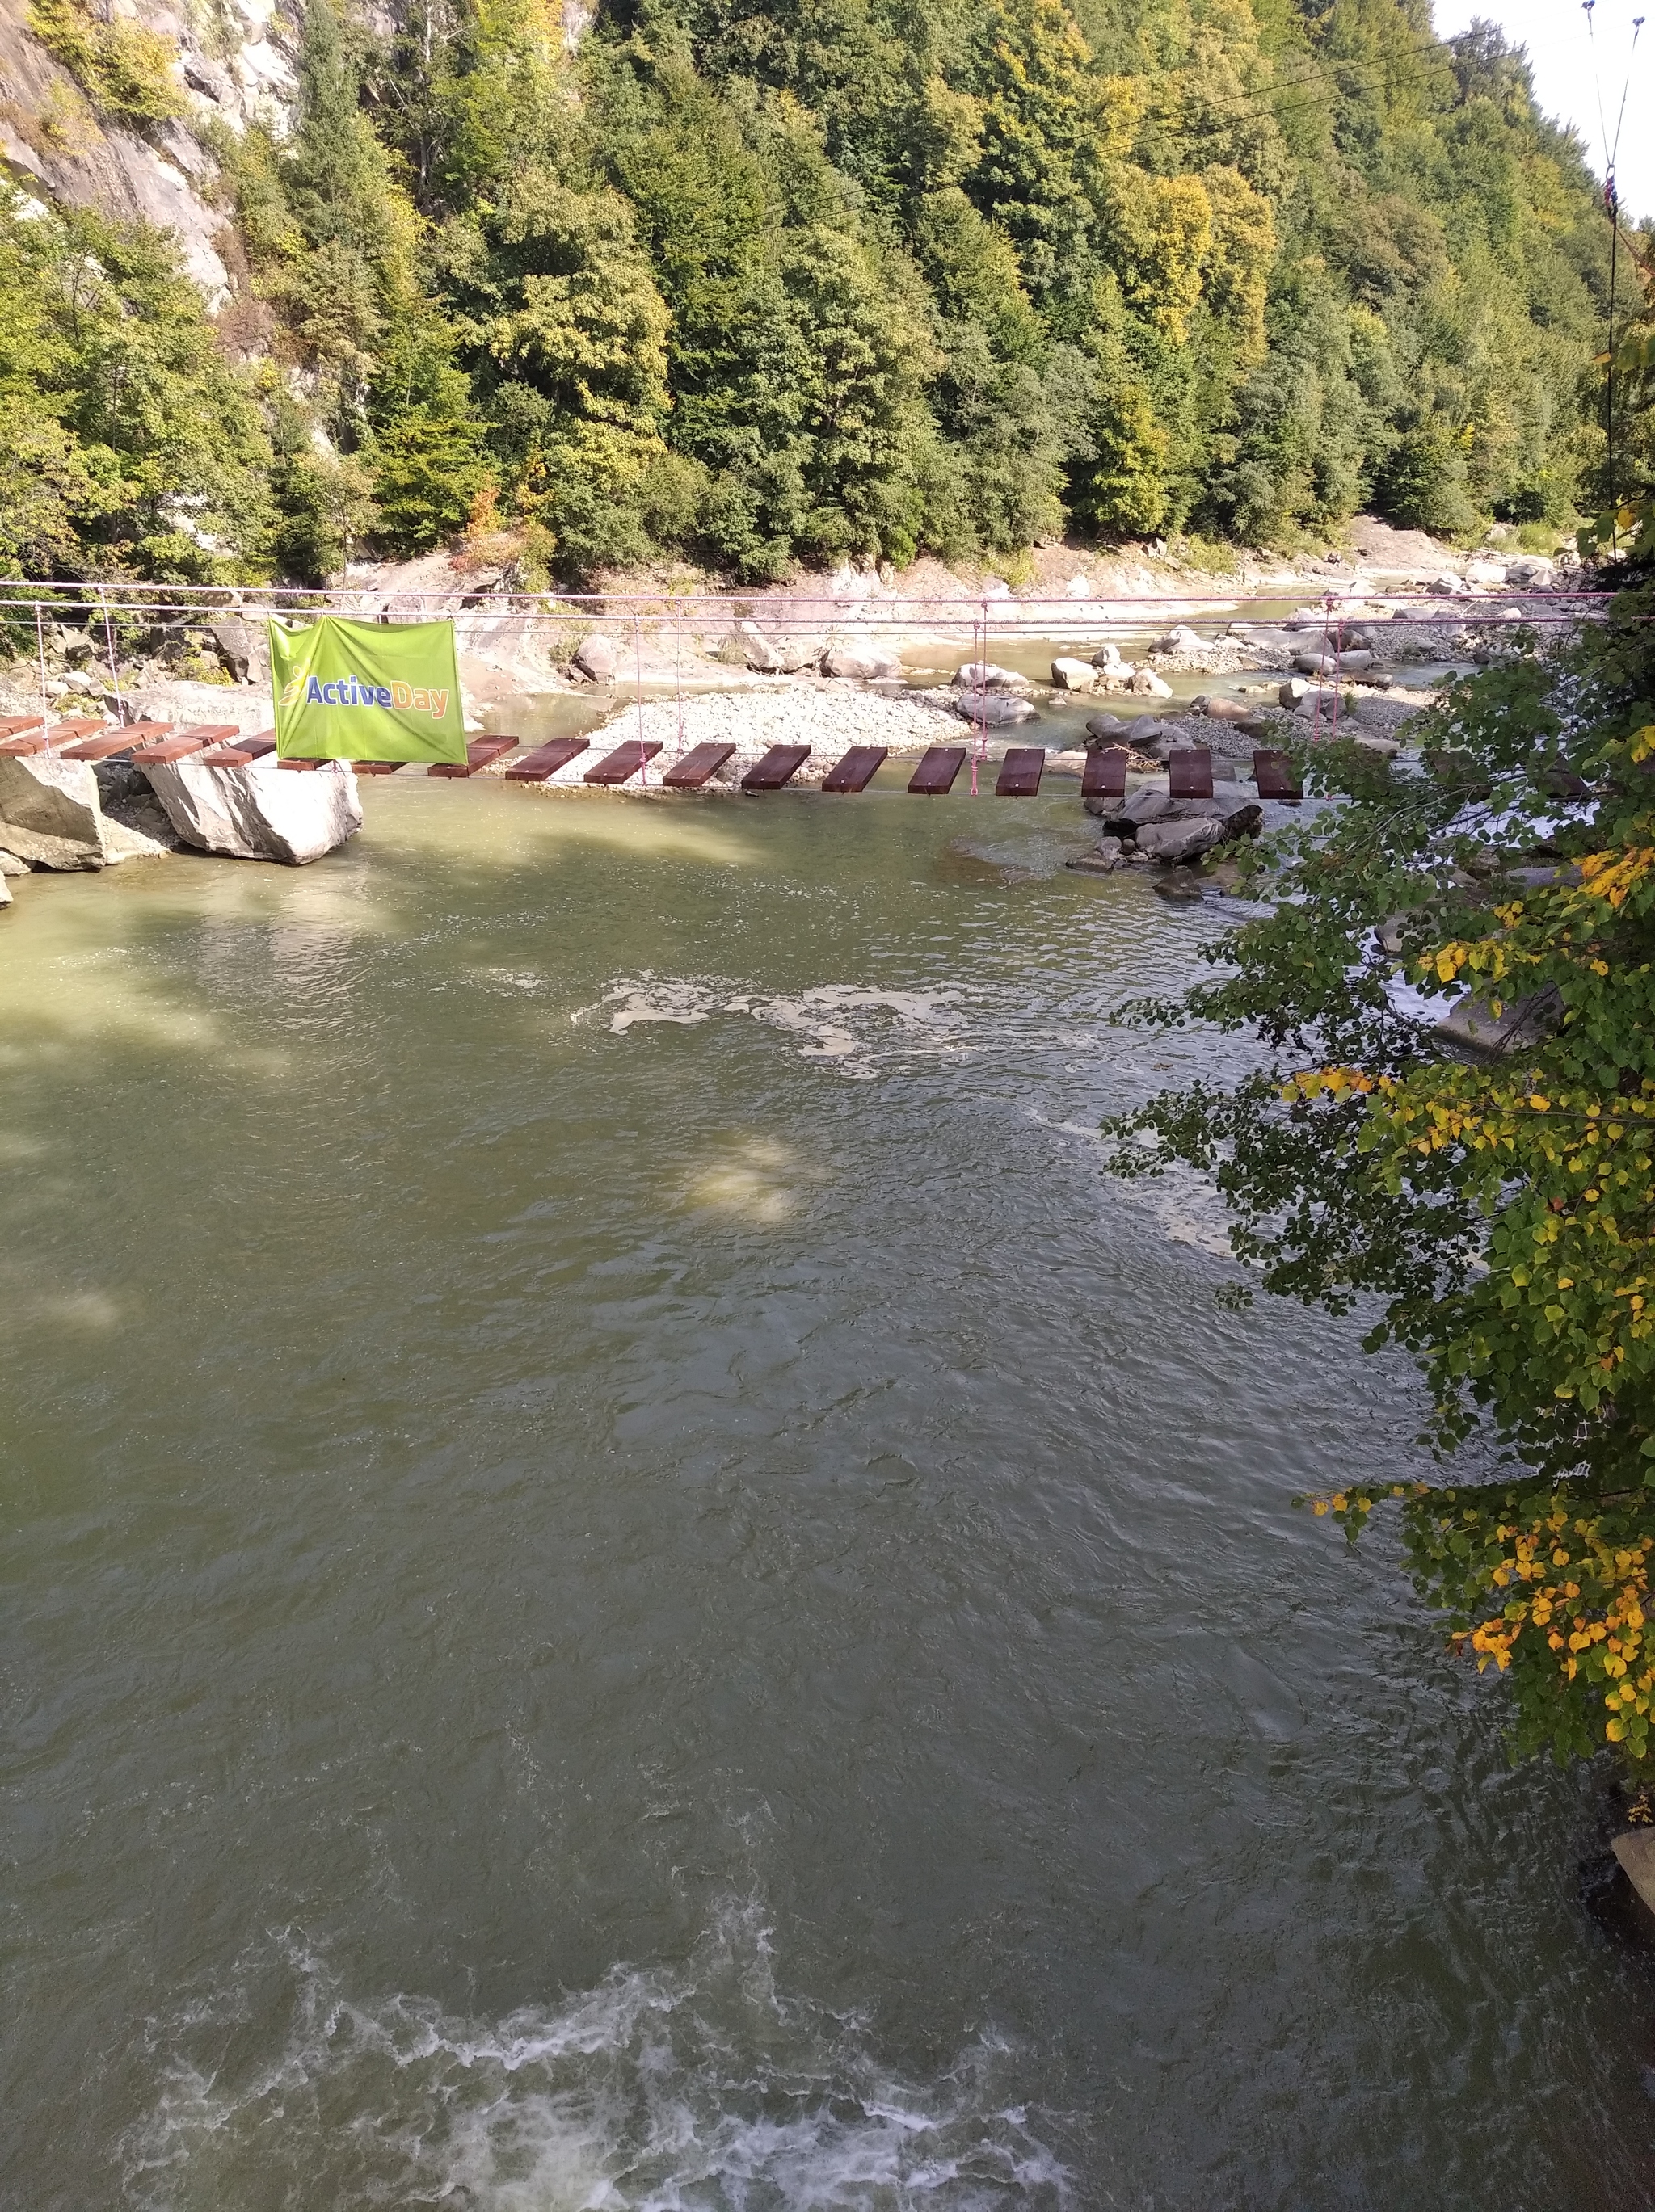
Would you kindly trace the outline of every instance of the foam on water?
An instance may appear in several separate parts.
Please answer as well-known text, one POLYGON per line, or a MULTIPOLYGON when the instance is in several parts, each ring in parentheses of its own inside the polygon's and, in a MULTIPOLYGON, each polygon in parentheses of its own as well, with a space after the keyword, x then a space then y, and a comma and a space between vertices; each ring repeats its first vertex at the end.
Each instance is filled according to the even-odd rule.
POLYGON ((422 1997, 356 2002, 322 1961, 290 1942, 273 1957, 247 1962, 240 1986, 150 2031, 164 2084, 152 2110, 125 2142, 125 2202, 144 2212, 277 2212, 277 2207, 441 2206, 483 2212, 803 2212, 813 2207, 930 2212, 1057 2212, 1070 2201, 1066 2172, 1006 2090, 1013 2054, 990 2039, 971 2045, 943 2076, 921 2086, 898 2079, 875 2057, 867 2021, 779 1991, 762 1922, 745 1905, 722 1912, 689 1962, 677 1969, 614 1968, 596 1988, 553 2006, 526 2008, 495 2022, 455 2018, 422 1997), (247 2018, 268 2016, 247 1993, 274 1971, 290 1984, 286 2046, 271 2059, 248 2058, 247 2018))
POLYGON ((952 1009, 963 994, 953 989, 929 992, 878 990, 851 985, 824 985, 790 996, 764 994, 715 979, 646 975, 616 981, 595 1006, 580 1010, 570 1018, 577 1023, 606 1012, 610 1032, 621 1036, 640 1023, 697 1026, 719 1013, 747 1016, 797 1038, 800 1057, 833 1063, 839 1073, 859 1081, 874 1079, 882 1039, 870 1015, 894 1016, 898 1040, 906 1051, 918 1046, 952 1048, 959 1020, 952 1009))

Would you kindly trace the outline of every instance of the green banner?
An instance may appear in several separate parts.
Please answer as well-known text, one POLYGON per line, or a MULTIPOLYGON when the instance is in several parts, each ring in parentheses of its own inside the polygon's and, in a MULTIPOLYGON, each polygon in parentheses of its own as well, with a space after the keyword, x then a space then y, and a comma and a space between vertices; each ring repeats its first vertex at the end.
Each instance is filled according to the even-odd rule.
POLYGON ((271 621, 269 632, 277 757, 464 763, 466 752, 453 624, 447 621, 389 625, 326 615, 296 630, 271 621))

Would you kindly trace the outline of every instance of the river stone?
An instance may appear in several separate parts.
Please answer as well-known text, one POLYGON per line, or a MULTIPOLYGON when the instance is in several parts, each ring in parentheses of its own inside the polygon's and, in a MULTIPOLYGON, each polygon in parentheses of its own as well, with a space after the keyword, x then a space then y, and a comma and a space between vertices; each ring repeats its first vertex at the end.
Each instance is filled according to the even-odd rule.
POLYGON ((1091 663, 1072 657, 1059 657, 1050 662, 1050 680, 1055 688, 1070 691, 1086 691, 1094 689, 1097 672, 1091 663))
POLYGON ((0 848, 0 880, 9 877, 21 878, 31 872, 29 863, 8 849, 0 848))
POLYGON ((1166 819, 1144 823, 1139 828, 1136 841, 1140 852, 1156 860, 1171 865, 1190 861, 1225 840, 1225 823, 1210 817, 1190 819, 1166 819))
POLYGON ((977 693, 960 696, 954 702, 952 711, 963 720, 991 728, 1011 726, 1040 719, 1037 710, 1026 699, 989 693, 977 693))
POLYGON ((1553 986, 1538 992, 1501 1002, 1501 1012, 1496 1017, 1488 999, 1468 994, 1433 1025, 1433 1034, 1439 1039, 1492 1055, 1503 1054, 1536 1044, 1556 1028, 1563 1010, 1561 994, 1553 986))
POLYGON ((0 873, 0 910, 9 908, 13 902, 13 896, 8 882, 3 875, 0 873))
POLYGON ((962 664, 956 672, 954 682, 962 690, 1025 690, 1029 680, 1016 671, 989 663, 962 664))
POLYGON ((132 858, 162 854, 167 848, 140 832, 109 818, 104 812, 91 763, 39 755, 18 758, 0 757, 0 844, 21 860, 55 871, 97 870, 132 858))
POLYGON ((1655 1828, 1641 1826, 1614 1838, 1611 1849, 1642 1903, 1655 1911, 1655 1828))
POLYGON ((1116 716, 1105 714, 1090 717, 1084 726, 1089 737, 1106 744, 1127 744, 1129 740, 1129 726, 1116 716))
POLYGON ((1210 718, 1220 720, 1239 723, 1249 719, 1252 710, 1240 702, 1215 695, 1197 704, 1204 704, 1204 711, 1210 718))
POLYGON ((1102 837, 1095 851, 1070 858, 1064 864, 1066 867, 1075 872, 1096 874, 1113 873, 1121 865, 1123 849, 1121 840, 1111 836, 1102 837))
POLYGON ((1132 670, 1124 688, 1135 696, 1171 698, 1173 695, 1173 688, 1147 665, 1139 665, 1132 670))
POLYGON ((312 772, 280 770, 272 758, 239 768, 213 769, 190 759, 148 766, 143 772, 173 828, 192 848, 228 856, 302 866, 338 848, 362 826, 356 777, 346 763, 337 763, 312 772))
POLYGON ((1092 665, 1094 669, 1103 670, 1117 669, 1121 665, 1121 654, 1118 646, 1113 643, 1104 643, 1092 657, 1092 665))
POLYGON ((584 639, 573 654, 573 667, 595 683, 612 681, 617 665, 616 651, 611 642, 600 634, 594 633, 584 639))
POLYGON ((866 641, 843 643, 831 647, 822 662, 827 675, 865 681, 900 676, 901 664, 899 654, 866 641))

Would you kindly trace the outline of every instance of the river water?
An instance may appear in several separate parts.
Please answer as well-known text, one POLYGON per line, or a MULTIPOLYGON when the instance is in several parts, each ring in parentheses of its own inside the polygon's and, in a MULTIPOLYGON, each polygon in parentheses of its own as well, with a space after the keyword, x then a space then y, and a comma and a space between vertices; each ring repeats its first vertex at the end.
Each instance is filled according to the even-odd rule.
POLYGON ((1498 1694, 1441 1658, 1381 1539, 1356 1556, 1289 1499, 1348 1471, 1404 1473, 1420 1406, 1409 1369, 1360 1357, 1356 1322, 1213 1302, 1232 1271, 1199 1187, 1119 1188, 1101 1176, 1098 1118, 1160 1082, 1234 1063, 1241 1047, 1109 1027, 1124 997, 1179 982, 1217 915, 1058 866, 1084 839, 1074 800, 591 801, 405 777, 365 787, 368 829, 349 850, 301 872, 192 860, 28 883, 0 928, 0 1444, 5 1464, 3 2197, 30 2212, 633 2208, 1493 2207, 1563 2212, 1652 2203, 1649 1974, 1582 1904, 1576 1863, 1599 1845, 1591 1784, 1503 1761, 1498 1694))

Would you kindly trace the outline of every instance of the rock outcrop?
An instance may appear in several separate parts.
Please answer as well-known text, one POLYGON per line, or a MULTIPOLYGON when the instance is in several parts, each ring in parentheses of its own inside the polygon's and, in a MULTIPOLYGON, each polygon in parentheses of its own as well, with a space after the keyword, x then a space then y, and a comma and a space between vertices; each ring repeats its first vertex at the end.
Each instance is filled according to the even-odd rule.
POLYGON ((315 771, 282 771, 271 759, 238 769, 212 769, 189 759, 146 767, 145 776, 178 836, 196 849, 232 857, 303 866, 342 846, 362 824, 356 776, 344 763, 332 763, 315 771))
POLYGON ((0 757, 0 843, 9 854, 35 866, 58 871, 99 870, 132 859, 165 854, 168 846, 106 815, 91 764, 36 755, 22 758, 0 757))

